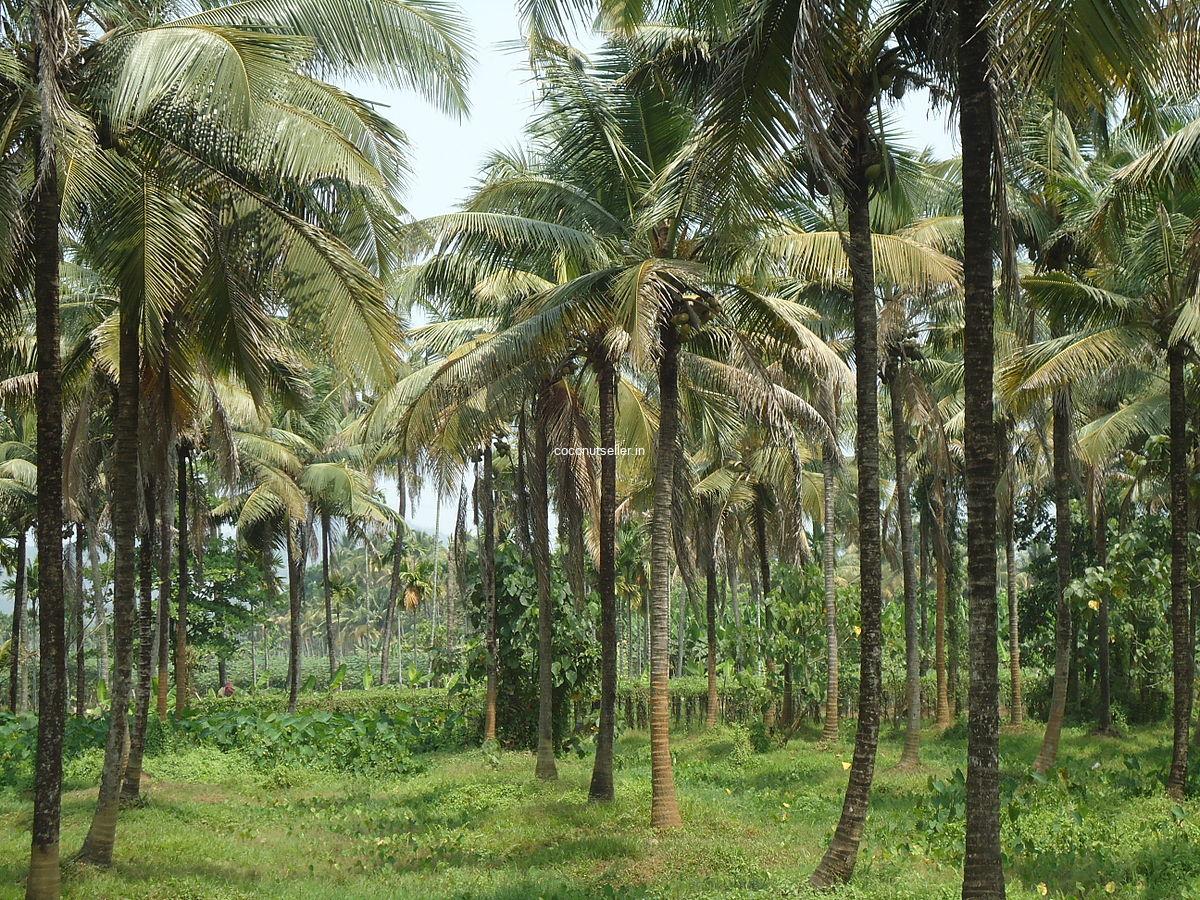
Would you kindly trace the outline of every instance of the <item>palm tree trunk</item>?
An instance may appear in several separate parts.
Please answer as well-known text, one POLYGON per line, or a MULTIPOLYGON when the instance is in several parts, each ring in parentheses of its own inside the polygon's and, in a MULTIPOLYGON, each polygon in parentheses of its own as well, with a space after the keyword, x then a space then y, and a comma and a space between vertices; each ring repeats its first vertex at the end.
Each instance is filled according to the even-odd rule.
POLYGON ((530 502, 526 473, 528 453, 525 404, 522 403, 518 418, 517 452, 515 480, 515 494, 517 527, 515 533, 522 549, 532 553, 532 543, 529 506, 530 502))
POLYGON ((29 710, 36 712, 37 708, 31 690, 36 686, 30 684, 32 671, 37 668, 38 652, 38 644, 35 635, 38 629, 38 613, 36 597, 30 595, 28 588, 28 565, 25 576, 26 584, 24 593, 29 598, 26 605, 27 625, 22 629, 25 636, 22 649, 26 662, 21 668, 21 680, 18 704, 22 711, 29 710))
POLYGON ((575 611, 582 614, 586 601, 586 584, 583 510, 573 488, 568 486, 564 488, 565 502, 560 504, 566 532, 567 546, 566 558, 567 574, 574 605, 575 611))
POLYGON ((1024 711, 1021 671, 1019 604, 1016 582, 1015 511, 1010 497, 1007 509, 1007 518, 1005 530, 1006 574, 1006 587, 1008 598, 1011 699, 1010 720, 1014 726, 1019 726, 1023 723, 1024 711))
POLYGON ((140 403, 139 336, 140 306, 123 298, 119 326, 119 369, 114 426, 114 447, 109 474, 111 515, 114 545, 113 584, 113 606, 115 667, 111 695, 110 720, 97 806, 80 854, 82 860, 100 866, 111 865, 128 742, 128 711, 131 688, 133 630, 136 612, 135 603, 136 538, 138 511, 138 434, 140 403))
POLYGON ((465 540, 468 497, 465 477, 460 487, 458 510, 454 532, 451 539, 451 546, 453 550, 453 564, 450 568, 446 596, 446 636, 447 660, 455 661, 459 627, 457 621, 456 597, 465 598, 467 557, 465 540))
POLYGON ((929 540, 928 503, 926 497, 919 505, 919 560, 920 564, 919 587, 921 665, 922 676, 928 670, 928 600, 929 540))
POLYGON ((773 614, 769 597, 771 589, 770 565, 768 555, 764 502, 765 498, 765 488, 760 484, 756 484, 753 512, 756 543, 757 560, 759 568, 760 588, 762 593, 764 657, 768 695, 768 703, 764 713, 764 724, 769 730, 775 726, 777 713, 774 697, 776 688, 775 681, 776 668, 772 650, 773 630, 773 614))
POLYGON ((332 684, 337 667, 332 600, 329 566, 330 543, 329 538, 330 518, 327 513, 321 512, 322 543, 321 547, 322 559, 322 580, 325 609, 325 633, 330 682, 332 684))
POLYGON ((634 621, 633 617, 632 604, 625 602, 624 607, 625 612, 624 635, 624 642, 626 646, 626 668, 627 676, 631 681, 636 675, 636 665, 638 657, 634 621))
POLYGON ((24 693, 20 688, 22 681, 22 654, 24 638, 22 630, 24 609, 26 605, 26 549, 27 533, 23 521, 19 526, 16 545, 16 568, 11 640, 10 645, 10 661, 9 708, 11 713, 23 712, 26 700, 24 693))
MULTIPOLYGON (((684 590, 679 593, 679 614, 676 632, 677 636, 676 661, 674 676, 680 677, 684 676, 685 659, 687 647, 687 608, 691 596, 692 586, 691 580, 680 572, 684 590)), ((674 539, 677 567, 682 569, 682 565, 687 559, 687 547, 677 529, 674 539)))
POLYGON ((1067 708, 1077 714, 1079 710, 1080 694, 1080 676, 1081 664, 1079 622, 1078 617, 1073 617, 1070 638, 1070 651, 1071 659, 1068 670, 1067 708))
MULTIPOLYGON (((170 649, 172 577, 172 546, 174 519, 172 497, 174 490, 171 461, 172 449, 172 431, 174 427, 174 400, 169 363, 164 362, 159 374, 161 398, 160 444, 158 448, 159 475, 158 546, 158 679, 156 704, 159 720, 165 722, 168 712, 170 677, 170 649)), ((169 319, 164 325, 164 340, 169 348, 173 329, 169 319)))
POLYGON ((99 526, 94 515, 88 523, 88 538, 89 572, 94 609, 95 625, 98 646, 97 679, 107 684, 110 680, 110 661, 107 635, 108 631, 104 586, 99 555, 100 539, 99 526))
POLYGON ((994 416, 994 338, 992 156, 994 139, 993 112, 989 82, 989 33, 984 25, 991 0, 959 0, 959 67, 960 134, 963 160, 965 420, 965 487, 967 506, 969 686, 968 691, 968 760, 966 793, 966 841, 963 898, 1003 898, 1005 893, 1000 844, 998 614, 996 592, 996 496, 998 471, 994 416))
MULTIPOLYGON (((1097 718, 1097 726, 1099 733, 1112 734, 1111 696, 1110 629, 1108 596, 1102 594, 1099 598, 1098 633, 1097 637, 1098 665, 1098 692, 1099 696, 1097 718)), ((1101 567, 1107 567, 1108 546, 1107 531, 1107 512, 1103 481, 1096 486, 1095 509, 1095 542, 1096 564, 1101 567)))
POLYGON ((149 476, 146 480, 144 494, 145 520, 138 557, 140 600, 138 623, 139 631, 138 658, 138 679, 135 695, 135 717, 131 735, 129 756, 122 788, 122 799, 139 798, 151 688, 151 669, 153 657, 153 620, 154 616, 153 589, 155 554, 155 512, 157 505, 156 479, 149 476))
POLYGON ((735 671, 740 673, 744 666, 744 644, 742 632, 742 613, 740 595, 740 579, 736 552, 732 541, 728 535, 724 543, 725 555, 726 577, 729 587, 730 604, 732 613, 735 635, 735 671))
POLYGON ((824 608, 826 639, 826 657, 827 669, 824 725, 822 735, 823 740, 836 741, 839 735, 839 652, 837 626, 837 603, 835 577, 835 493, 836 489, 835 472, 838 463, 836 446, 828 441, 823 456, 823 545, 822 562, 824 581, 824 608))
POLYGON ((936 717, 936 723, 939 728, 947 728, 952 720, 949 699, 949 685, 946 648, 946 626, 949 554, 946 525, 946 488, 944 475, 936 475, 935 480, 935 574, 936 587, 935 610, 935 635, 936 717))
POLYGON ((557 779, 554 746, 553 721, 554 710, 553 643, 552 600, 551 596, 548 509, 548 450, 546 413, 543 408, 544 396, 540 393, 537 399, 537 411, 534 427, 534 447, 530 461, 532 489, 531 496, 533 555, 536 571, 538 598, 538 647, 539 681, 538 726, 536 776, 544 780, 557 779))
POLYGON ((1072 543, 1070 509, 1070 481, 1071 401, 1069 392, 1064 388, 1055 396, 1053 430, 1053 471, 1056 523, 1055 548, 1057 567, 1057 598, 1055 636, 1055 666, 1048 720, 1042 746, 1034 766, 1035 770, 1044 773, 1055 765, 1061 732, 1065 715, 1072 650, 1072 616, 1067 590, 1071 577, 1072 543))
POLYGON ((877 376, 878 368, 878 328, 870 228, 868 184, 862 161, 867 144, 865 123, 860 125, 855 171, 845 189, 849 226, 848 252, 853 284, 857 419, 856 452, 859 480, 858 502, 860 561, 860 683, 855 747, 842 812, 831 843, 810 881, 814 888, 826 888, 848 881, 853 872, 867 814, 874 770, 881 715, 882 606, 877 376))
POLYGON ((397 520, 393 543, 393 556, 388 598, 383 627, 380 669, 380 685, 386 685, 390 678, 390 654, 393 632, 397 623, 397 605, 403 587, 402 582, 404 547, 404 517, 406 513, 406 493, 404 475, 402 464, 397 463, 397 520))
POLYGON ((706 727, 711 728, 717 724, 718 697, 716 667, 717 659, 716 613, 718 587, 715 557, 715 548, 710 548, 705 562, 706 588, 706 632, 707 654, 706 658, 707 694, 706 727))
POLYGON ((675 788, 670 748, 669 632, 672 525, 675 460, 678 425, 678 345, 676 336, 668 323, 662 330, 662 349, 659 364, 660 416, 654 472, 651 526, 651 584, 649 609, 651 778, 652 784, 651 825, 657 828, 669 828, 682 826, 675 788))
POLYGON ((86 712, 86 667, 85 663, 83 569, 83 552, 84 528, 82 522, 75 522, 74 552, 75 558, 75 585, 76 603, 74 611, 75 665, 75 715, 82 718, 86 712))
POLYGON ((1170 420, 1171 581, 1171 600, 1170 619, 1172 638, 1173 682, 1174 693, 1172 758, 1167 783, 1167 794, 1176 799, 1183 798, 1186 786, 1188 761, 1188 739, 1193 698, 1194 664, 1194 645, 1189 606, 1188 581, 1188 531, 1189 513, 1187 443, 1187 410, 1184 377, 1186 348, 1180 341, 1168 347, 1170 420))
POLYGON ((499 659, 495 575, 495 503, 493 467, 493 444, 490 434, 485 441, 483 450, 482 493, 481 502, 482 510, 481 563, 486 619, 486 639, 487 672, 484 717, 484 743, 490 743, 496 741, 497 719, 497 706, 499 683, 498 667, 499 659))
POLYGON ((919 765, 919 754, 921 719, 921 693, 919 647, 918 643, 919 633, 911 506, 907 474, 907 451, 908 431, 904 418, 902 396, 903 364, 898 362, 889 379, 889 389, 896 474, 897 513, 900 531, 904 604, 907 698, 907 724, 905 742, 900 765, 911 767, 919 765))
POLYGON ((65 658, 62 548, 63 468, 59 297, 61 198, 54 139, 60 62, 65 57, 66 35, 74 29, 67 6, 58 0, 43 0, 35 5, 36 26, 39 33, 38 86, 41 113, 38 176, 32 200, 31 247, 33 270, 37 361, 36 410, 37 467, 38 471, 36 537, 39 561, 40 620, 39 709, 30 867, 26 888, 27 898, 58 897, 60 888, 59 853, 62 771, 62 746, 65 721, 65 658))
POLYGON ((762 656, 763 647, 761 621, 762 596, 759 570, 751 551, 747 548, 744 563, 746 565, 750 581, 749 597, 751 606, 754 612, 755 632, 758 638, 756 660, 756 674, 763 675, 762 656))
POLYGON ((178 508, 177 514, 178 530, 178 585, 175 657, 176 714, 182 714, 187 708, 190 688, 188 666, 188 650, 187 641, 189 586, 190 578, 188 558, 189 539, 188 528, 188 472, 187 468, 189 448, 186 442, 181 439, 177 449, 176 485, 178 508))
MULTIPOLYGON (((951 715, 955 721, 961 716, 960 665, 959 667, 962 643, 960 630, 961 624, 960 608, 962 598, 956 568, 951 564, 947 569, 948 581, 946 623, 947 669, 948 698, 951 715)), ((951 533, 957 523, 951 521, 951 533)))
POLYGON ((302 581, 304 576, 304 559, 305 553, 296 523, 290 521, 287 525, 286 549, 289 578, 289 605, 288 686, 288 712, 295 712, 299 693, 301 670, 300 644, 302 639, 301 630, 302 581))
MULTIPOLYGON (((599 399, 600 440, 605 451, 600 460, 599 560, 598 583, 600 599, 601 687, 599 726, 596 742, 597 749, 589 791, 589 801, 611 801, 614 797, 613 772, 613 746, 615 734, 617 684, 617 624, 615 559, 616 501, 616 367, 606 353, 599 351, 596 359, 599 399)), ((633 645, 630 641, 631 659, 633 645)))

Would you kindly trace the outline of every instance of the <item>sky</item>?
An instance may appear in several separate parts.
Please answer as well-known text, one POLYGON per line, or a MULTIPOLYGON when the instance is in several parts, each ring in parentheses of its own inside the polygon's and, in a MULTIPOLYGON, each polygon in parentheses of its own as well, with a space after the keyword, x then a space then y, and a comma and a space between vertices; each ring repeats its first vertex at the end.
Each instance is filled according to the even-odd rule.
MULTIPOLYGON (((470 94, 471 112, 460 122, 439 112, 418 96, 363 86, 355 87, 358 94, 381 105, 380 111, 404 130, 412 146, 412 173, 404 204, 415 217, 422 218, 447 212, 466 197, 490 152, 518 146, 525 123, 532 117, 533 91, 524 55, 510 46, 520 38, 514 0, 460 0, 460 5, 470 24, 475 49, 470 94)), ((928 147, 939 157, 957 155, 956 135, 952 135, 944 118, 928 117, 924 92, 909 92, 898 112, 908 145, 916 149, 928 147)), ((409 525, 431 533, 435 530, 437 502, 432 491, 426 491, 410 511, 409 525)), ((443 535, 453 521, 457 497, 449 497, 442 503, 441 528, 443 535)), ((586 49, 597 45, 594 37, 586 35, 576 42, 586 49)), ((390 504, 395 502, 394 484, 383 485, 390 504)))

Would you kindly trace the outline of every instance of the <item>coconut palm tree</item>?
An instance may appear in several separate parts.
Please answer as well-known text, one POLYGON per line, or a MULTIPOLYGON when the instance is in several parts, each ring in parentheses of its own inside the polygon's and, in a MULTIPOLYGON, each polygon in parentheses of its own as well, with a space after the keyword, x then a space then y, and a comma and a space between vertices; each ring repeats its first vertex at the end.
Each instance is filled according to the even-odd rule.
POLYGON ((872 196, 886 190, 895 171, 886 135, 874 113, 889 91, 898 94, 921 79, 913 67, 918 62, 891 41, 893 23, 869 4, 840 5, 769 3, 755 7, 714 55, 729 62, 711 80, 712 105, 706 115, 709 177, 752 180, 754 168, 737 165, 740 156, 758 159, 782 156, 797 138, 805 144, 809 180, 827 194, 836 194, 849 266, 854 315, 857 418, 856 456, 859 472, 860 593, 862 621, 861 688, 855 753, 844 808, 833 842, 813 878, 814 885, 825 886, 847 880, 852 873, 866 813, 878 735, 881 595, 876 378, 878 353, 875 272, 870 208, 872 196), (797 117, 791 122, 779 101, 790 96, 797 117))
MULTIPOLYGON (((47 2, 5 9, 5 108, 22 127, 9 132, 36 185, 29 207, 30 280, 38 314, 39 417, 39 555, 43 565, 42 715, 31 875, 27 889, 31 896, 56 896, 58 891, 57 843, 65 662, 61 552, 61 390, 59 373, 58 270, 61 259, 60 226, 64 212, 74 215, 80 191, 109 180, 97 137, 113 142, 155 140, 179 161, 189 157, 179 151, 206 146, 207 129, 248 123, 251 110, 258 114, 256 125, 303 122, 299 108, 332 101, 335 95, 299 72, 314 55, 324 73, 375 77, 421 89, 445 106, 461 106, 463 62, 460 26, 440 10, 411 2, 337 10, 321 2, 247 8, 238 5, 209 8, 165 24, 154 11, 115 18, 111 12, 47 2), (272 32, 295 47, 291 53, 267 52, 263 35, 272 32), (81 66, 86 55, 92 78, 68 83, 63 74, 81 66), (226 40, 215 42, 204 38, 214 26, 225 30, 226 40), (66 158, 72 158, 70 181, 59 178, 66 158), (282 103, 259 104, 257 100, 272 94, 282 103), (375 35, 377 40, 361 41, 362 33, 375 35)), ((291 252, 304 256, 304 268, 327 267, 339 254, 308 224, 276 207, 273 224, 300 238, 291 252)), ((305 177, 305 158, 288 152, 305 144, 303 138, 270 147, 291 175, 305 177)), ((211 153, 191 154, 206 179, 219 174, 211 153)), ((252 189, 240 192, 239 201, 254 204, 260 199, 252 189)), ((356 278, 344 264, 337 274, 356 278)), ((132 580, 121 576, 122 592, 132 580)))
POLYGON ((1186 624, 1189 619, 1185 543, 1188 515, 1185 485, 1187 469, 1185 366, 1195 334, 1187 290, 1179 280, 1188 267, 1187 237, 1195 230, 1196 215, 1188 195, 1147 176, 1156 150, 1131 160, 1123 142, 1117 134, 1115 159, 1099 160, 1069 184, 1080 186, 1076 216, 1063 224, 1059 239, 1079 248, 1085 263, 1076 270, 1041 273, 1025 280, 1028 294, 1061 318, 1068 310, 1072 318, 1066 332, 1030 346, 1015 358, 1005 379, 1027 391, 1045 390, 1057 385, 1100 383, 1135 365, 1151 370, 1166 361, 1166 386, 1156 380, 1120 408, 1086 425, 1087 457, 1096 461, 1112 450, 1115 441, 1166 427, 1171 441, 1172 600, 1171 613, 1175 686, 1175 733, 1168 791, 1179 795, 1185 777, 1192 688, 1192 640, 1186 624), (1115 166, 1124 161, 1116 180, 1128 179, 1132 195, 1123 196, 1118 212, 1107 193, 1086 187, 1111 180, 1115 166), (1086 232, 1098 236, 1089 244, 1079 240, 1086 232))

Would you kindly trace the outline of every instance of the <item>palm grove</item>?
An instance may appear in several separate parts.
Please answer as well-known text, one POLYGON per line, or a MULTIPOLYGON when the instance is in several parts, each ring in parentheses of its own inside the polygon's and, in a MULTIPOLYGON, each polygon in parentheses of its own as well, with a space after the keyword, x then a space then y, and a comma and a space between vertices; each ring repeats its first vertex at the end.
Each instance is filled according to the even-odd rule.
POLYGON ((968 722, 963 896, 1003 897, 999 739, 1002 710, 1018 725, 1028 708, 1047 719, 1036 771, 1053 769, 1067 715, 1093 718, 1100 741, 1135 718, 1168 715, 1174 726, 1166 793, 1185 795, 1194 687, 1194 575, 1187 552, 1196 523, 1192 353, 1200 327, 1196 7, 1130 4, 797 2, 518 3, 538 100, 522 146, 494 154, 457 211, 415 223, 403 211, 407 136, 340 83, 369 80, 416 91, 450 115, 464 114, 469 38, 454 8, 432 0, 270 0, 221 6, 74 6, 43 0, 0 6, 5 326, 0 490, 15 601, 5 653, 10 707, 38 711, 29 896, 57 896, 64 723, 109 709, 99 801, 79 858, 110 865, 122 802, 139 797, 147 730, 186 715, 215 656, 220 686, 248 658, 250 691, 270 681, 269 647, 285 651, 284 703, 293 712, 316 686, 342 687, 353 662, 366 689, 398 679, 447 686, 477 702, 479 740, 536 750, 536 776, 553 780, 564 743, 595 745, 590 800, 613 800, 617 719, 650 727, 652 825, 683 826, 669 740, 688 674, 703 674, 696 705, 710 727, 742 701, 767 740, 788 742, 809 718, 833 741, 844 719, 856 734, 842 813, 811 884, 828 888, 852 878, 869 807, 880 733, 889 715, 906 730, 902 766, 919 767, 924 718, 968 722), (959 124, 961 158, 943 161, 910 149, 895 110, 916 93, 959 124), (423 488, 456 509, 446 543, 405 526, 409 502, 423 488), (568 43, 594 17, 605 42, 590 58, 568 43))

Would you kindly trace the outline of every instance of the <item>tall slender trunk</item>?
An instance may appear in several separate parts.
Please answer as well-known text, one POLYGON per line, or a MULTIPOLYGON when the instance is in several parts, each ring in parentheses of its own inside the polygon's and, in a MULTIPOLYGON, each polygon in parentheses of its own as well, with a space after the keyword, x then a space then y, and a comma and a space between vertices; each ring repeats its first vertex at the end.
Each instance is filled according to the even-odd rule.
MULTIPOLYGON (((684 673, 685 661, 687 646, 687 611, 692 589, 691 579, 683 576, 681 571, 684 590, 679 593, 679 612, 676 632, 677 638, 675 677, 682 677, 684 673)), ((674 542, 675 546, 677 565, 680 570, 687 557, 687 549, 681 535, 676 533, 674 542)))
POLYGON ((554 704, 552 598, 551 598, 548 507, 548 445, 544 390, 538 395, 534 429, 534 447, 530 462, 532 488, 531 497, 531 523, 538 596, 538 647, 539 689, 536 776, 544 780, 557 779, 557 771, 555 759, 553 725, 554 704))
POLYGON ((1081 657, 1080 648, 1079 621, 1078 617, 1073 617, 1070 638, 1070 654, 1071 658, 1068 670, 1067 708, 1077 714, 1079 710, 1081 657))
MULTIPOLYGON (((159 721, 165 721, 168 713, 170 678, 170 633, 172 624, 171 613, 174 507, 172 500, 174 490, 172 458, 174 419, 174 400, 170 365, 166 360, 158 373, 161 392, 161 416, 158 452, 159 475, 158 546, 158 678, 156 708, 159 721)), ((172 338, 173 328, 169 319, 164 325, 164 342, 169 349, 172 338)))
MULTIPOLYGON (((440 534, 440 522, 442 503, 442 487, 439 483, 436 494, 434 538, 434 563, 432 583, 429 601, 425 606, 426 616, 430 638, 427 656, 430 674, 432 670, 433 648, 436 625, 435 617, 437 605, 440 563, 440 534)), ((415 626, 418 610, 414 609, 413 613, 414 637, 416 632, 415 626)))
POLYGON ((944 475, 936 475, 934 488, 936 508, 934 516, 935 538, 935 624, 934 647, 936 687, 936 723, 939 728, 949 727, 952 719, 949 698, 949 684, 946 653, 946 627, 949 555, 946 522, 948 511, 946 507, 946 487, 944 475))
POLYGON ((1055 765, 1061 732, 1065 716, 1072 649, 1072 613, 1067 591, 1071 578, 1072 544, 1070 509, 1071 454, 1071 399, 1068 389, 1062 389, 1055 395, 1053 429, 1053 474, 1055 498, 1055 550, 1057 566, 1057 597, 1055 631, 1055 665, 1048 720, 1041 749, 1034 765, 1035 771, 1046 772, 1055 765))
POLYGON ((380 684, 387 685, 390 678, 390 655, 393 632, 398 621, 397 606, 403 587, 402 580, 405 534, 406 494, 403 466, 397 463, 397 488, 398 492, 396 528, 393 539, 393 555, 387 604, 383 626, 380 672, 380 684))
POLYGON ((595 365, 598 377, 600 441, 605 451, 600 460, 599 558, 598 583, 600 602, 601 686, 599 725, 596 754, 589 791, 589 799, 595 801, 611 801, 614 797, 613 772, 613 747, 615 732, 617 684, 617 629, 615 546, 617 488, 616 483, 616 367, 606 352, 598 351, 595 365))
MULTIPOLYGON (((716 667, 717 659, 716 610, 718 589, 715 556, 715 547, 710 547, 705 560, 706 594, 706 651, 707 696, 706 727, 713 728, 717 723, 718 699, 716 667)), ((790 709, 788 709, 788 720, 790 725, 790 709)))
POLYGON ((750 603, 754 613, 755 633, 757 637, 755 673, 761 676, 766 672, 763 664, 762 609, 762 594, 759 569, 753 552, 747 547, 745 561, 750 581, 750 603))
MULTIPOLYGON (((946 621, 947 670, 948 697, 951 715, 956 722, 962 712, 962 697, 960 677, 960 662, 962 645, 961 634, 961 609, 962 593, 955 566, 947 566, 948 589, 947 594, 946 621)), ((958 523, 951 522, 952 527, 958 523)))
POLYGON ((189 700, 190 684, 189 679, 187 634, 190 573, 188 558, 189 539, 188 524, 188 465, 189 447, 186 441, 180 440, 177 449, 176 485, 178 507, 177 515, 178 529, 178 579, 175 658, 176 713, 181 714, 186 710, 189 700))
MULTIPOLYGON (((1099 698, 1097 716, 1097 730, 1106 734, 1112 732, 1111 700, 1111 684, 1109 600, 1107 594, 1102 594, 1098 599, 1100 605, 1098 619, 1097 649, 1098 653, 1098 690, 1099 698)), ((1103 480, 1096 486, 1095 507, 1095 542, 1096 564, 1101 567, 1107 567, 1108 546, 1107 529, 1107 512, 1103 480)))
POLYGON ((122 799, 135 799, 139 797, 151 690, 151 670, 153 658, 153 628, 154 610, 153 583, 154 579, 157 490, 156 479, 151 475, 145 480, 144 495, 145 521, 141 536, 138 558, 139 590, 139 609, 138 680, 135 693, 135 718, 131 734, 129 756, 122 788, 122 799))
POLYGON ((331 525, 329 513, 321 512, 321 531, 322 581, 325 610, 325 628, 326 648, 329 671, 331 685, 337 668, 336 650, 329 563, 330 549, 330 541, 329 534, 331 525))
POLYGON ((128 749, 128 711, 131 688, 133 637, 136 609, 135 605, 136 541, 139 490, 138 443, 140 400, 139 335, 140 305, 123 298, 119 326, 119 370, 114 423, 114 448, 109 472, 110 506, 114 542, 113 591, 114 648, 115 664, 111 697, 109 733, 106 744, 97 806, 80 854, 82 860, 101 866, 111 865, 120 801, 120 792, 128 749))
POLYGON ((483 450, 482 491, 481 504, 482 508, 481 565, 486 618, 485 636, 487 661, 487 672, 484 717, 484 743, 490 743, 496 741, 497 717, 497 705, 499 685, 498 665, 499 661, 495 574, 495 501, 493 467, 493 442, 490 434, 486 439, 483 450))
POLYGON ((89 577, 93 599, 95 623, 95 631, 97 638, 97 679, 107 685, 110 680, 110 666, 106 601, 99 553, 100 541, 100 530, 96 517, 92 516, 88 523, 89 577))
POLYGON ((453 552, 453 565, 448 582, 449 588, 446 593, 446 606, 447 658, 452 661, 456 658, 458 631, 456 597, 465 597, 466 583, 466 522, 468 503, 468 494, 465 479, 460 487, 458 510, 454 532, 450 542, 453 552))
POLYGON ((770 565, 768 555, 765 511, 764 506, 766 490, 761 484, 756 484, 753 517, 756 539, 756 549, 759 571, 760 587, 762 594, 764 657, 768 695, 767 707, 764 712, 764 725, 769 729, 776 725, 777 711, 775 700, 775 679, 776 667, 772 649, 773 633, 773 614, 770 597, 771 587, 770 565))
POLYGON ((528 552, 532 552, 532 542, 529 507, 530 501, 526 474, 528 451, 525 404, 522 403, 518 418, 518 431, 515 482, 515 494, 517 527, 515 533, 519 543, 528 552))
POLYGON ((642 586, 640 616, 642 633, 639 646, 640 664, 639 675, 645 674, 649 682, 650 670, 651 642, 651 606, 649 590, 651 585, 646 584, 642 586))
POLYGON ((649 623, 651 784, 651 825, 657 828, 678 827, 682 825, 675 788, 670 750, 669 625, 673 499, 676 445, 678 426, 678 341, 668 323, 662 329, 662 346, 659 364, 660 420, 655 456, 651 526, 651 573, 649 623))
POLYGON ((576 613, 581 614, 585 606, 587 589, 586 584, 583 510, 573 488, 564 487, 564 491, 567 496, 565 502, 561 504, 567 543, 566 559, 567 575, 576 613))
POLYGON ((289 627, 288 662, 288 712, 295 712, 299 693, 301 670, 301 657, 300 652, 303 579, 304 575, 306 551, 302 535, 298 532, 304 525, 289 521, 287 525, 286 549, 289 578, 289 627))
POLYGON ((1194 644, 1189 605, 1188 562, 1188 536, 1189 514, 1188 480, 1187 412, 1184 376, 1186 352, 1184 345, 1178 342, 1168 348, 1170 420, 1170 491, 1171 513, 1171 596, 1170 619, 1172 640, 1173 680, 1174 689, 1172 758, 1167 783, 1167 794, 1177 800, 1185 795, 1188 763, 1188 741, 1194 686, 1194 644))
POLYGON ((632 604, 627 602, 623 604, 625 613, 624 636, 624 642, 626 646, 626 669, 628 678, 632 680, 637 674, 636 665, 638 656, 635 641, 635 629, 633 617, 632 604))
POLYGON ((919 505, 919 560, 920 564, 919 585, 921 666, 922 676, 928 670, 928 637, 929 539, 928 504, 927 500, 919 505))
POLYGON ((842 812, 831 843, 810 881, 814 887, 823 888, 848 881, 854 869, 869 805, 881 716, 882 605, 877 374, 878 370, 878 331, 869 210, 868 184, 862 160, 868 143, 865 120, 859 124, 855 170, 845 189, 849 226, 848 252, 853 283, 857 429, 856 452, 859 480, 858 502, 860 559, 860 682, 855 746, 842 812))
POLYGON ((839 652, 837 626, 837 603, 835 577, 835 515, 836 469, 839 454, 833 441, 828 441, 824 450, 822 471, 823 483, 823 544, 822 563, 824 582, 824 613, 826 637, 826 687, 824 724, 822 738, 827 741, 837 740, 839 733, 839 652))
POLYGON ((83 552, 84 528, 82 522, 76 522, 74 530, 75 586, 76 603, 74 610, 75 666, 75 714, 81 718, 86 714, 86 686, 84 602, 83 575, 83 552))
POLYGON ((23 712, 27 699, 22 688, 22 656, 24 637, 22 629, 26 600, 26 549, 27 533, 23 521, 19 526, 16 544, 16 569, 10 652, 9 708, 11 712, 23 712))
POLYGON ((724 543, 725 548, 726 576, 729 587, 730 602, 732 613, 735 635, 735 671, 740 673, 744 665, 744 644, 742 632, 742 615, 740 599, 740 581, 736 553, 730 540, 726 539, 724 543))
POLYGON ((1016 583, 1015 511, 1010 497, 1006 512, 1005 543, 1006 583, 1009 619, 1009 642, 1011 697, 1010 722, 1015 726, 1019 726, 1023 723, 1024 707, 1021 672, 1019 601, 1016 583))
POLYGON ((963 161, 962 187, 964 232, 965 487, 967 507, 969 683, 968 688, 968 753, 963 898, 1003 898, 1005 891, 1000 844, 998 614, 996 591, 996 496, 998 469, 994 422, 994 338, 992 158, 994 140, 992 102, 988 77, 990 36, 985 24, 991 0, 959 0, 959 58, 960 132, 963 161))
POLYGON ((25 575, 25 583, 24 593, 27 598, 25 613, 27 620, 26 625, 22 630, 24 634, 22 652, 26 661, 21 667, 21 681, 19 689, 18 705, 22 711, 31 710, 36 713, 37 709, 31 690, 35 686, 30 683, 33 672, 37 667, 38 653, 38 642, 35 636, 38 629, 38 612, 36 596, 31 596, 28 587, 29 574, 27 565, 25 575))
POLYGON ((39 704, 30 867, 26 890, 28 898, 58 897, 60 889, 59 853, 62 773, 62 748, 65 719, 65 637, 62 550, 63 467, 59 297, 61 198, 52 119, 57 102, 60 61, 65 57, 66 36, 74 30, 66 4, 58 0, 41 0, 34 9, 38 38, 38 88, 41 112, 38 179, 33 191, 31 224, 37 360, 36 411, 37 464, 38 468, 36 538, 39 561, 39 704))
POLYGON ((907 473, 907 452, 908 430, 905 422, 902 398, 904 371, 902 362, 898 361, 890 374, 889 389, 896 474, 897 513, 900 529, 904 608, 907 698, 907 724, 905 741, 900 766, 915 766, 919 764, 919 754, 921 719, 921 693, 919 647, 919 630, 911 506, 907 473))

